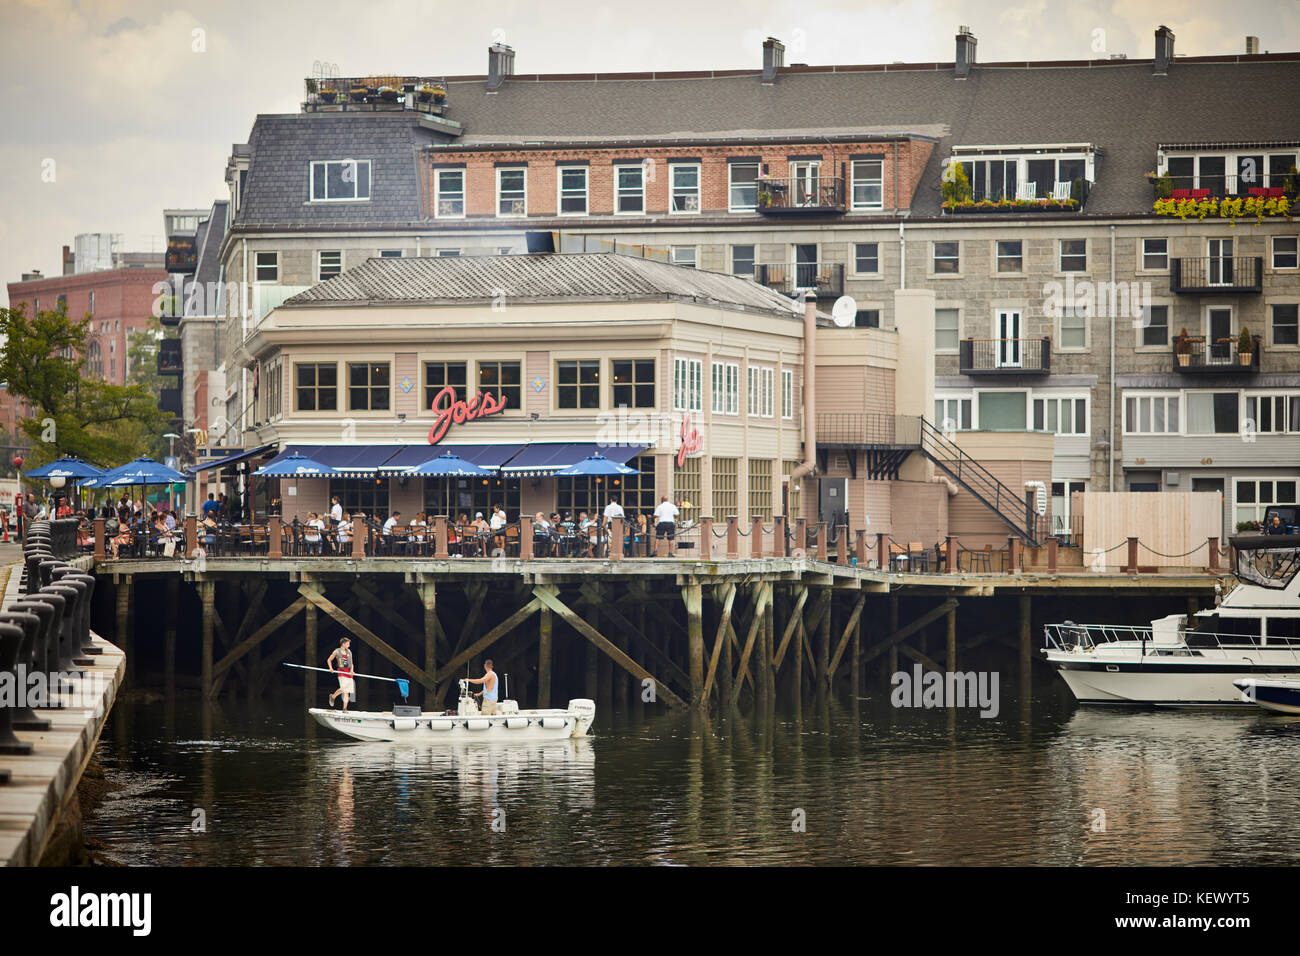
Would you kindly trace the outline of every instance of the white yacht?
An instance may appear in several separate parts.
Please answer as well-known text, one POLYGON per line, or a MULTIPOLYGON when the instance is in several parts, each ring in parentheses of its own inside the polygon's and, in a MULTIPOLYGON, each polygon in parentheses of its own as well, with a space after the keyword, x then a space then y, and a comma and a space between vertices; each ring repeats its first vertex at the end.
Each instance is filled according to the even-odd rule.
POLYGON ((1187 614, 1170 615, 1153 621, 1148 628, 1067 622, 1046 626, 1044 653, 1081 703, 1185 707, 1251 707, 1235 680, 1300 678, 1300 540, 1294 535, 1250 535, 1231 538, 1235 559, 1234 572, 1239 582, 1215 608, 1199 611, 1189 622, 1187 614))

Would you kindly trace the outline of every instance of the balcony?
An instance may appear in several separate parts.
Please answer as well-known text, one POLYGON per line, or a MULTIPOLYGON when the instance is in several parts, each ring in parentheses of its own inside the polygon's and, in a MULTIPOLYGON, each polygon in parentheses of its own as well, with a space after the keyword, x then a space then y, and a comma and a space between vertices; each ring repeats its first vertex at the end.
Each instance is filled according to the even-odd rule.
POLYGON ((162 411, 170 414, 174 419, 182 416, 182 407, 181 390, 177 388, 165 388, 160 390, 158 408, 162 411))
POLYGON ((159 375, 181 375, 183 370, 181 343, 179 339, 164 339, 159 344, 159 349, 157 357, 157 370, 159 375))
POLYGON ((914 449, 920 445, 920 419, 916 416, 900 416, 877 413, 845 412, 816 414, 816 434, 818 447, 900 449, 914 449))
POLYGON ((1051 370, 1051 339, 1041 338, 1007 339, 966 339, 959 342, 960 373, 973 376, 988 375, 1049 375, 1051 370))
POLYGON ((839 214, 845 212, 845 192, 843 178, 816 177, 778 178, 761 178, 758 183, 758 212, 768 216, 790 216, 839 214))
POLYGON ((1170 273, 1170 291, 1177 294, 1221 294, 1262 293, 1262 257, 1194 257, 1172 259, 1170 273))
POLYGON ((970 189, 969 195, 959 199, 943 199, 942 210, 945 215, 990 214, 1010 215, 1080 213, 1085 206, 1090 189, 1090 182, 1081 179, 1070 182, 1052 183, 1022 183, 1016 190, 993 189, 980 190, 970 189))
POLYGON ((759 283, 788 296, 797 297, 802 293, 815 292, 819 299, 836 299, 844 293, 844 264, 832 263, 804 262, 785 264, 761 264, 755 266, 755 278, 759 283))
POLYGON ((1237 337, 1223 338, 1208 344, 1203 337, 1197 336, 1177 340, 1173 348, 1175 371, 1183 374, 1248 375, 1258 374, 1261 369, 1262 340, 1260 336, 1252 336, 1253 347, 1249 357, 1240 352, 1237 337))

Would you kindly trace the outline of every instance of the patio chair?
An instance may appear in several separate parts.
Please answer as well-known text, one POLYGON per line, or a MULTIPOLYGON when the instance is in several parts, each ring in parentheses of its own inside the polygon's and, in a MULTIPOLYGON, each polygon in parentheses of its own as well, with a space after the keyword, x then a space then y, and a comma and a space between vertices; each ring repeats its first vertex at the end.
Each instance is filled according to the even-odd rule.
POLYGON ((517 523, 512 525, 508 525, 504 530, 505 545, 504 550, 507 557, 519 557, 521 546, 520 528, 517 523))
POLYGON ((908 552, 908 561, 910 566, 913 571, 922 570, 929 571, 929 552, 920 542, 909 542, 907 550, 908 552))
POLYGON ((1072 183, 1068 182, 1056 182, 1053 189, 1052 198, 1057 201, 1065 201, 1072 198, 1072 183))
POLYGON ((992 546, 987 544, 983 551, 974 551, 970 552, 970 563, 969 570, 973 572, 981 571, 986 572, 991 572, 991 558, 992 546))
POLYGON ((890 567, 895 570, 906 570, 906 567, 909 563, 907 550, 891 541, 888 546, 890 567))
POLYGON ((1037 186, 1036 182, 1022 182, 1018 184, 1016 195, 1016 200, 1033 200, 1037 198, 1037 186))

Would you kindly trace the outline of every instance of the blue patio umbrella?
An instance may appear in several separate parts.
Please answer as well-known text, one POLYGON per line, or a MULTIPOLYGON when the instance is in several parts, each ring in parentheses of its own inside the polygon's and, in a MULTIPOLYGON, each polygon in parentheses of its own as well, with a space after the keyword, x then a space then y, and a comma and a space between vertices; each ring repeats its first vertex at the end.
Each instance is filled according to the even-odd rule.
POLYGON ((625 475, 638 473, 636 469, 623 465, 606 458, 597 452, 568 467, 555 472, 555 477, 569 477, 603 475, 625 475))
POLYGON ((410 476, 438 476, 461 477, 476 477, 493 475, 493 471, 470 462, 451 452, 447 452, 435 458, 411 469, 406 473, 410 476))
POLYGON ((50 478, 62 478, 76 480, 102 476, 106 472, 75 457, 64 457, 32 470, 25 477, 46 480, 50 478))
POLYGON ((295 479, 294 487, 295 497, 297 490, 297 478, 320 478, 333 476, 339 473, 337 469, 300 454, 292 453, 282 458, 273 461, 253 472, 254 476, 283 478, 290 477, 295 479))
POLYGON ((119 487, 136 485, 167 484, 187 481, 187 476, 150 458, 140 457, 107 472, 95 480, 93 487, 119 487))

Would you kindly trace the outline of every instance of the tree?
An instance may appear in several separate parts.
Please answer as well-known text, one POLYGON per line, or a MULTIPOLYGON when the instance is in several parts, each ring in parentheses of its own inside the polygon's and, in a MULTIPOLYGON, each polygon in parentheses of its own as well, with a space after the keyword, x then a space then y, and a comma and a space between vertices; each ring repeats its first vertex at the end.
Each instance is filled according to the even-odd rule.
POLYGON ((34 448, 27 468, 70 454, 101 465, 117 465, 150 450, 150 444, 160 436, 168 418, 157 408, 157 397, 138 384, 119 386, 83 376, 90 318, 70 319, 64 306, 52 311, 42 310, 30 318, 21 303, 15 308, 0 309, 0 335, 5 340, 0 356, 0 381, 6 382, 10 394, 26 400, 34 411, 33 417, 19 421, 19 430, 34 448))

